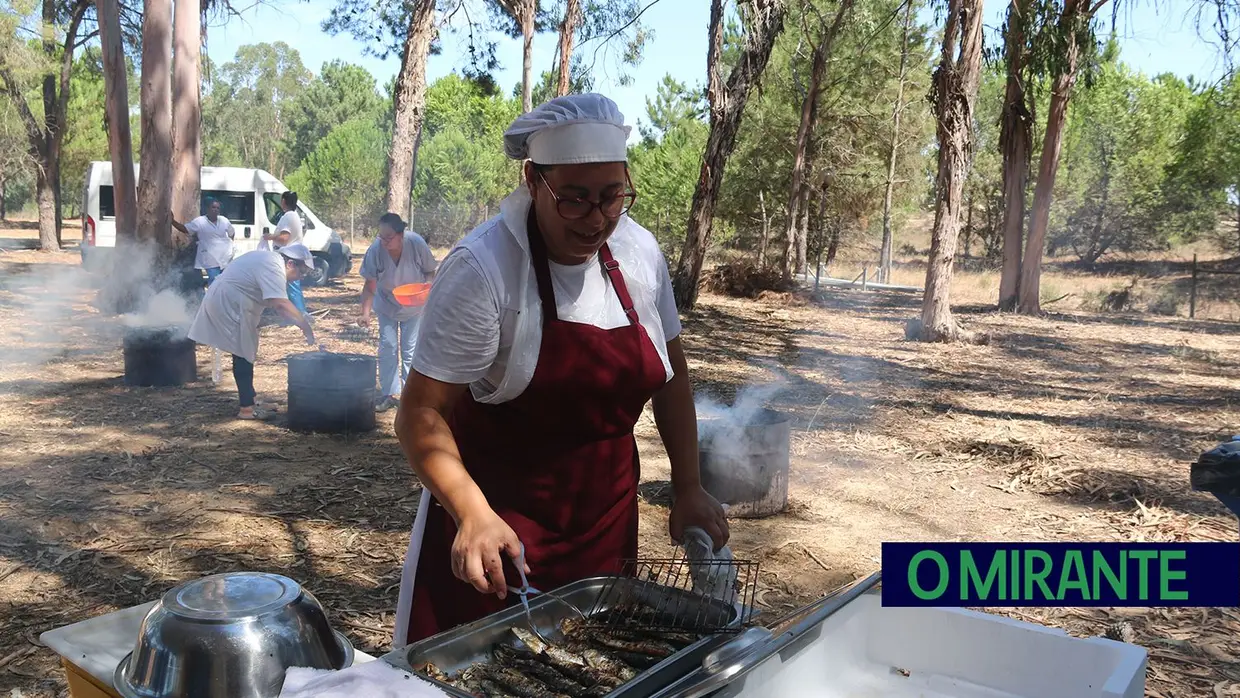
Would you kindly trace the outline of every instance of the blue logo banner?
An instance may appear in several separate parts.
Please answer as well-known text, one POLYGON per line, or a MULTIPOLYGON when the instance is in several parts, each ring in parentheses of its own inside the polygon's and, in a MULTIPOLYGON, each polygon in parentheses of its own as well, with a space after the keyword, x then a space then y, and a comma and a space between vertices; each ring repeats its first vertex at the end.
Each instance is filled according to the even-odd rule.
POLYGON ((1240 543, 882 543, 882 602, 884 606, 996 607, 1105 606, 1128 607, 1240 607, 1240 543))

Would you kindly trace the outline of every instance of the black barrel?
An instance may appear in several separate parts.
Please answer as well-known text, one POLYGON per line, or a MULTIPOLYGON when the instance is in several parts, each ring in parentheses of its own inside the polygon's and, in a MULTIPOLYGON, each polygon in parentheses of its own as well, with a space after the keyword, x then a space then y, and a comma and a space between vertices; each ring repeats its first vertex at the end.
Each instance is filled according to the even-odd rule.
POLYGON ((288 425, 291 430, 310 432, 363 432, 375 429, 376 358, 371 355, 314 351, 288 357, 288 425))
POLYGON ((195 381, 197 377, 196 344, 185 336, 185 330, 178 328, 132 328, 126 332, 123 340, 124 380, 127 385, 146 387, 160 387, 179 386, 195 381))

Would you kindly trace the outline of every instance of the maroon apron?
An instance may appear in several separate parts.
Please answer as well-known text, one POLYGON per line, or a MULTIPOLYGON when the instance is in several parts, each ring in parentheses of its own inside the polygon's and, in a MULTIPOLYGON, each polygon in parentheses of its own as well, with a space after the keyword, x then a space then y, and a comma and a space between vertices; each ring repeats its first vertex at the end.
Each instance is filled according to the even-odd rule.
MULTIPOLYGON (((543 312, 542 338, 535 371, 527 388, 512 401, 491 405, 479 403, 467 391, 448 420, 465 466, 493 509, 513 529, 525 548, 529 585, 546 591, 587 577, 620 573, 622 560, 637 557, 639 459, 633 429, 647 401, 667 383, 664 363, 640 322, 618 264, 605 244, 598 255, 628 318, 628 325, 609 330, 558 319, 545 244, 531 213, 528 226, 531 256, 543 312)), ((518 601, 511 593, 503 602, 493 594, 481 594, 451 573, 451 548, 458 528, 443 506, 431 497, 416 572, 407 641, 411 643, 500 610, 518 601)), ((520 579, 507 578, 508 585, 520 586, 520 579)), ((506 578, 516 568, 505 564, 506 578)))

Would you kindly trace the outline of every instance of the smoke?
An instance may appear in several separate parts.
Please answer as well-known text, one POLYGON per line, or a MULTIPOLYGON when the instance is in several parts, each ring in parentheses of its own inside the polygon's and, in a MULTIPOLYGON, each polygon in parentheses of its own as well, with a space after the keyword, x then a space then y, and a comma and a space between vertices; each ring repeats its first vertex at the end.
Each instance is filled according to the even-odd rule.
POLYGON ((43 261, 24 263, 18 257, 0 259, 0 313, 4 314, 3 328, 0 332, 0 360, 7 365, 40 366, 59 357, 74 355, 104 354, 119 351, 123 335, 148 328, 171 332, 174 337, 186 335, 193 316, 193 304, 172 285, 174 277, 160 274, 165 265, 157 264, 161 250, 153 243, 142 243, 111 250, 113 263, 89 271, 75 260, 69 264, 43 261))
POLYGON ((727 428, 743 427, 752 424, 767 407, 769 403, 787 387, 785 379, 768 383, 747 385, 738 392, 732 405, 728 406, 705 395, 697 396, 695 402, 698 417, 700 421, 699 432, 712 432, 727 428))
MULTIPOLYGON (((744 496, 743 491, 752 494, 752 488, 760 486, 770 477, 769 468, 770 460, 762 453, 772 451, 769 435, 763 434, 763 430, 747 428, 772 424, 768 411, 770 402, 787 388, 786 380, 778 380, 770 383, 748 385, 738 392, 732 405, 727 405, 707 396, 698 396, 695 402, 698 418, 699 444, 702 459, 704 484, 708 482, 718 483, 725 500, 732 490, 744 496), (757 452, 758 457, 749 457, 757 452)), ((784 449, 788 447, 786 443, 779 446, 784 449)))
POLYGON ((175 330, 174 334, 183 334, 188 332, 188 327, 192 321, 188 300, 172 289, 166 289, 153 294, 142 310, 125 314, 121 318, 122 325, 132 330, 154 329, 163 330, 175 330))

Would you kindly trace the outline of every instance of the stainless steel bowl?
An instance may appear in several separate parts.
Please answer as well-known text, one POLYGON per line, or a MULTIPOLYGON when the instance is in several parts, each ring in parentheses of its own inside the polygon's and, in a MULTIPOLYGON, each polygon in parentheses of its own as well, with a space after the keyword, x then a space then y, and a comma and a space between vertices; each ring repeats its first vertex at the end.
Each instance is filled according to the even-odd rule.
POLYGON ((320 602, 293 580, 274 574, 242 572, 212 575, 169 590, 144 618, 135 648, 116 668, 113 685, 124 698, 278 698, 287 668, 343 669, 353 664, 354 652, 350 641, 332 630, 320 602))

